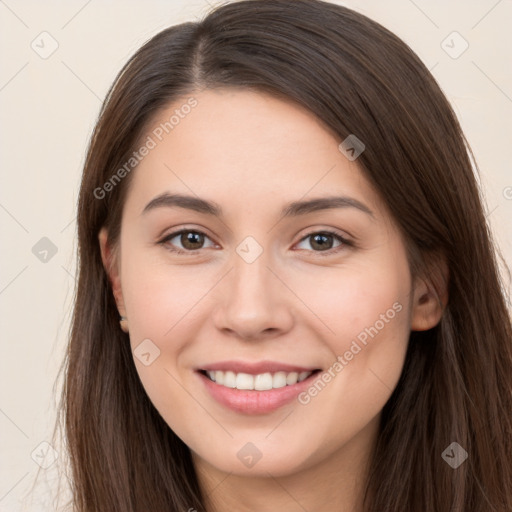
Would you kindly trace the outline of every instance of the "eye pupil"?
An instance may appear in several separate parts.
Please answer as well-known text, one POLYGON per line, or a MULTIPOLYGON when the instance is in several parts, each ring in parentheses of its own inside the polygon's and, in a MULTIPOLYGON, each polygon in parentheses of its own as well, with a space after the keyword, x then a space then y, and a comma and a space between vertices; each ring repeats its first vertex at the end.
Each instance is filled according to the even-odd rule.
POLYGON ((330 244, 328 243, 324 243, 326 239, 332 238, 332 235, 325 234, 319 233, 321 234, 316 234, 312 236, 313 241, 315 242, 311 244, 314 248, 314 244, 318 244, 318 247, 322 250, 324 250, 332 248, 332 239, 330 244))
POLYGON ((195 243, 201 245, 201 242, 204 242, 203 238, 205 237, 201 234, 196 232, 190 231, 186 231, 188 232, 183 232, 181 236, 181 242, 183 245, 183 247, 193 250, 198 249, 198 247, 192 246, 193 247, 189 247, 186 245, 190 243, 194 244, 195 243))

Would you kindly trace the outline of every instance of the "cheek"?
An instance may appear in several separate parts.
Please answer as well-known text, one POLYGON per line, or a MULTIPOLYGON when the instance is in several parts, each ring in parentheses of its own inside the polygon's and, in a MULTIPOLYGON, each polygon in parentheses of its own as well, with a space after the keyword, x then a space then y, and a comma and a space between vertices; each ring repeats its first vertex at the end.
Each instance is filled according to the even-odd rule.
MULTIPOLYGON (((400 333, 399 339, 407 338, 408 325, 407 318, 409 282, 402 277, 404 272, 400 262, 387 264, 384 258, 375 265, 356 266, 331 270, 330 272, 317 272, 301 283, 298 279, 293 285, 298 296, 306 298, 307 307, 317 319, 321 321, 319 332, 325 333, 325 339, 337 356, 350 350, 356 341, 361 347, 371 348, 372 339, 374 346, 389 339, 390 343, 400 333)), ((352 351, 357 352, 357 347, 352 351)))
MULTIPOLYGON (((182 366, 181 355, 194 338, 194 333, 190 326, 197 321, 197 316, 201 310, 201 300, 212 287, 214 283, 209 283, 207 275, 199 276, 192 266, 172 266, 153 261, 133 251, 122 263, 123 294, 129 321, 129 335, 136 369, 143 387, 154 406, 173 430, 187 443, 192 443, 195 435, 193 425, 198 424, 197 418, 203 418, 203 422, 208 419, 203 410, 187 390, 190 377, 190 368, 182 366)), ((212 431, 215 425, 208 425, 212 431)), ((203 432, 203 436, 211 435, 203 432)))
POLYGON ((334 344, 337 356, 346 354, 346 360, 352 360, 356 354, 359 359, 367 357, 375 350, 380 351, 379 347, 387 346, 396 348, 407 336, 407 321, 405 295, 397 284, 381 278, 380 282, 371 279, 369 283, 357 281, 348 284, 331 302, 330 318, 336 332, 334 344))
POLYGON ((378 274, 370 271, 359 280, 354 281, 354 286, 340 297, 342 305, 335 328, 338 334, 333 344, 333 350, 336 354, 337 360, 334 382, 332 391, 341 407, 334 413, 340 421, 353 423, 351 428, 347 423, 347 428, 356 430, 380 412, 395 388, 402 372, 410 334, 409 315, 409 279, 403 279, 403 267, 390 265, 386 271, 381 270, 378 274), (351 411, 348 419, 346 412, 351 411))
MULTIPOLYGON (((340 406, 340 419, 347 423, 347 418, 342 416, 348 411, 359 411, 368 420, 382 408, 396 385, 402 371, 410 333, 409 308, 410 281, 408 277, 408 267, 404 252, 390 252, 390 257, 380 254, 373 263, 347 268, 333 269, 329 277, 318 274, 315 279, 308 280, 309 284, 298 291, 298 295, 308 297, 308 306, 322 322, 315 321, 315 326, 319 324, 332 358, 329 367, 321 382, 304 397, 303 403, 315 402, 319 408, 327 407, 327 402, 317 396, 323 395, 326 401, 335 400, 340 406), (315 287, 311 287, 311 282, 315 282, 315 287)), ((354 421, 364 419, 355 413, 352 417, 354 421)))
POLYGON ((159 344, 173 340, 172 348, 176 350, 180 347, 176 343, 187 338, 185 330, 201 309, 201 301, 207 299, 208 292, 213 288, 215 280, 208 268, 191 265, 169 265, 160 254, 150 255, 134 252, 125 258, 122 265, 123 296, 125 301, 131 336, 136 339, 149 338, 157 340, 159 344))
POLYGON ((180 426, 197 423, 197 417, 204 415, 204 410, 199 407, 186 390, 189 386, 191 375, 190 360, 185 360, 185 355, 197 336, 198 328, 209 319, 205 312, 208 300, 208 295, 218 280, 218 276, 207 268, 200 269, 193 265, 170 265, 163 262, 161 257, 157 260, 133 250, 122 263, 123 296, 125 301, 129 327, 129 336, 136 369, 142 384, 153 404, 172 428, 186 436, 180 426), (177 417, 171 411, 181 411, 177 417))

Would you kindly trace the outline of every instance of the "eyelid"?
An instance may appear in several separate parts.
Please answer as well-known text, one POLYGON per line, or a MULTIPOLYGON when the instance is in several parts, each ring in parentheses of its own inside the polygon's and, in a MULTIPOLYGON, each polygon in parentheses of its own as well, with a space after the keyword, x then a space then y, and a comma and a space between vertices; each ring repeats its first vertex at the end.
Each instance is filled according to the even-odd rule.
MULTIPOLYGON (((309 252, 314 253, 319 256, 327 256, 336 254, 345 248, 355 247, 355 243, 343 233, 333 228, 317 228, 310 230, 301 236, 301 237, 294 245, 294 246, 302 242, 313 235, 324 234, 332 236, 340 241, 340 246, 323 251, 316 251, 304 249, 298 249, 302 251, 305 250, 309 252)), ((168 242, 168 241, 185 232, 193 232, 202 235, 211 240, 214 245, 219 245, 213 241, 209 235, 200 229, 198 229, 191 227, 183 226, 162 237, 157 243, 157 244, 165 246, 168 242)), ((173 247, 174 248, 166 248, 171 252, 181 254, 196 255, 196 254, 206 248, 202 248, 193 250, 185 250, 173 247)))
POLYGON ((301 250, 306 250, 306 251, 314 254, 319 257, 327 257, 336 255, 340 252, 349 248, 355 248, 355 243, 348 238, 345 234, 333 228, 318 229, 313 229, 304 234, 300 239, 295 245, 302 242, 312 236, 318 234, 323 234, 332 236, 340 241, 340 245, 336 247, 323 251, 316 251, 304 249, 298 249, 301 250))
MULTIPOLYGON (((204 236, 212 241, 213 245, 217 245, 208 234, 201 229, 197 229, 192 227, 183 226, 165 235, 158 240, 156 244, 166 246, 169 241, 179 235, 185 232, 193 232, 204 236)), ((195 255, 200 251, 205 249, 204 248, 192 250, 186 250, 178 248, 172 247, 174 248, 166 248, 171 252, 180 254, 184 254, 195 255)))

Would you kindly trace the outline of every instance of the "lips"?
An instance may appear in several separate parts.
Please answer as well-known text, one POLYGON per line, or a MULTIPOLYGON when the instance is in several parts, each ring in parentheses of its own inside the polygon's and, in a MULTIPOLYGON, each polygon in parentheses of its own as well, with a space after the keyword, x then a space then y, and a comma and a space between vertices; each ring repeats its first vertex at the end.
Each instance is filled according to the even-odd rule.
POLYGON ((299 373, 306 372, 312 372, 319 369, 318 367, 293 365, 274 361, 251 362, 230 360, 204 365, 195 369, 198 371, 230 371, 236 374, 243 373, 253 375, 282 372, 288 373, 295 372, 299 373))
POLYGON ((194 370, 208 394, 216 401, 222 405, 238 413, 247 414, 265 414, 270 413, 291 402, 318 377, 321 371, 318 367, 292 364, 275 361, 266 361, 254 362, 235 360, 229 360, 201 365, 194 370))
MULTIPOLYGON (((303 380, 290 385, 264 390, 243 389, 231 388, 213 381, 207 376, 206 372, 199 370, 195 372, 208 395, 221 405, 237 413, 248 415, 255 415, 268 414, 294 401, 300 393, 304 391, 313 384, 320 374, 320 370, 314 372, 303 380)), ((245 374, 244 379, 252 377, 250 374, 245 374)), ((222 373, 222 370, 218 370, 213 373, 222 373)), ((229 371, 225 373, 233 373, 229 371)))

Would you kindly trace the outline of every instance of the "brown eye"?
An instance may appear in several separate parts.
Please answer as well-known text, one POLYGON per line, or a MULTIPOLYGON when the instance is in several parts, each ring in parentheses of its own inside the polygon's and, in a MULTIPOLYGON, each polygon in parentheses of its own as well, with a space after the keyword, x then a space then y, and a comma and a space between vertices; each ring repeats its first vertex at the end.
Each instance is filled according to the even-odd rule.
POLYGON ((312 239, 311 246, 314 248, 316 248, 322 251, 331 249, 333 245, 333 236, 328 234, 320 233, 318 234, 310 235, 311 241, 312 239))
POLYGON ((159 242, 173 252, 182 253, 192 252, 193 251, 203 249, 204 245, 206 239, 210 239, 203 233, 195 230, 183 230, 169 234, 164 239, 159 242), (182 247, 175 246, 180 243, 182 247), (171 243, 174 239, 175 241, 171 243))
MULTIPOLYGON (((184 229, 168 235, 163 239, 159 243, 165 246, 170 251, 181 254, 189 254, 205 248, 204 244, 206 240, 210 240, 206 234, 196 230, 184 229)), ((321 231, 319 232, 313 232, 305 236, 299 243, 303 243, 307 240, 311 240, 310 245, 312 251, 321 255, 329 255, 337 252, 347 246, 351 246, 353 244, 336 232, 328 231, 321 231), (338 245, 333 248, 334 240, 338 240, 338 245)), ((210 248, 216 244, 211 243, 210 248)))
POLYGON ((351 243, 338 233, 330 231, 321 231, 319 232, 314 232, 310 233, 303 238, 300 243, 310 240, 309 244, 313 251, 319 253, 325 253, 332 254, 342 249, 346 246, 352 245, 351 243), (339 243, 337 246, 333 247, 334 242, 336 239, 339 243))
POLYGON ((180 236, 180 241, 184 248, 191 250, 200 249, 204 241, 204 235, 200 233, 190 231, 188 232, 182 232, 180 236))

